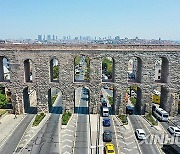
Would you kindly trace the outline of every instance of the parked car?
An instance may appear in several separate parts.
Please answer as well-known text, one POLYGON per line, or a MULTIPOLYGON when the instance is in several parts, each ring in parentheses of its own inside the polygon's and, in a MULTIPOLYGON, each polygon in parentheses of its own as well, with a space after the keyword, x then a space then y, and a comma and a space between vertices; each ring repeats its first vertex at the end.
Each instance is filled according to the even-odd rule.
POLYGON ((107 127, 111 125, 110 120, 110 118, 104 118, 103 121, 103 126, 107 127))
POLYGON ((106 142, 111 142, 112 140, 112 136, 111 131, 107 130, 105 130, 103 134, 103 141, 106 142))
POLYGON ((168 129, 168 130, 170 133, 171 134, 175 136, 180 137, 180 129, 177 127, 173 126, 169 126, 168 129))
POLYGON ((135 134, 137 138, 137 139, 141 140, 145 140, 146 139, 146 135, 143 129, 136 129, 135 134))
POLYGON ((105 149, 105 154, 117 154, 115 152, 115 148, 113 144, 111 143, 107 143, 106 145, 105 143, 104 151, 105 149))

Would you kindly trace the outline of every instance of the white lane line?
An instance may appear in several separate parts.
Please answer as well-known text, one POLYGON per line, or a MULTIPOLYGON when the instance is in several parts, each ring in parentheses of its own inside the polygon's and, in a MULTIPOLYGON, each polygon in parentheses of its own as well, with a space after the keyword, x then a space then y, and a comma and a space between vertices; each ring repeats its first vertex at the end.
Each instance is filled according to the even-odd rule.
POLYGON ((112 118, 114 129, 116 141, 117 146, 117 150, 119 154, 121 153, 119 152, 121 152, 119 143, 117 137, 116 127, 115 126, 114 121, 116 117, 114 116, 112 116, 112 118))
MULTIPOLYGON (((141 120, 145 121, 144 122, 143 124, 151 135, 153 135, 149 129, 144 123, 147 123, 149 124, 143 117, 139 116, 141 120)), ((164 154, 163 153, 160 146, 156 143, 155 144, 155 145, 157 148, 160 154, 164 154)), ((142 121, 140 122, 142 123, 142 121)))

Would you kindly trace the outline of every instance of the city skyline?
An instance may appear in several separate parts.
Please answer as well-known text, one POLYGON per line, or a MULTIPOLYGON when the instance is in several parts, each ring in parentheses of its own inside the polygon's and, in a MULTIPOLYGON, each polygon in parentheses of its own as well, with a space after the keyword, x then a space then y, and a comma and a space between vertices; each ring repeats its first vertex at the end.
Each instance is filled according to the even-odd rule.
POLYGON ((68 1, 63 1, 53 0, 55 1, 41 0, 37 1, 33 0, 27 2, 21 0, 13 2, 9 0, 0 2, 1 10, 0 8, 1 18, 0 39, 15 39, 24 38, 37 39, 37 35, 42 34, 48 34, 52 36, 55 35, 62 38, 64 36, 70 36, 73 38, 77 36, 105 37, 112 36, 112 37, 119 36, 122 38, 134 38, 137 36, 143 39, 158 39, 159 37, 164 40, 180 40, 180 22, 178 18, 180 14, 179 5, 180 7, 180 1, 176 0, 171 1, 169 0, 164 1, 162 0, 151 0, 144 1, 140 0, 132 1, 134 0, 120 1, 116 0, 108 1, 109 0, 101 1, 103 0, 96 1, 92 0, 82 1, 83 0, 75 1, 70 0, 68 1))

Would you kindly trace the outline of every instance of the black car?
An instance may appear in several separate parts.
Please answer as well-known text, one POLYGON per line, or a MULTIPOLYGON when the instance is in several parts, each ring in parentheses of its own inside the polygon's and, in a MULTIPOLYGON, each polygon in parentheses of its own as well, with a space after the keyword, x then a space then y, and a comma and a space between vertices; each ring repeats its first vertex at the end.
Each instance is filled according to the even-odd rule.
POLYGON ((107 130, 105 130, 103 134, 103 141, 106 142, 111 142, 112 140, 112 138, 111 131, 107 130))

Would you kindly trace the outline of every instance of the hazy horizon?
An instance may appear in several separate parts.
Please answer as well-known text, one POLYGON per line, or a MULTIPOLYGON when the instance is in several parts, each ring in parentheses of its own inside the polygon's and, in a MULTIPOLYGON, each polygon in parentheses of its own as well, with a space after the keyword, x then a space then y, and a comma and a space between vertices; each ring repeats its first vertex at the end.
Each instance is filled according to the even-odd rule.
POLYGON ((0 28, 0 39, 18 39, 22 38, 27 39, 36 39, 38 34, 57 35, 59 39, 65 36, 69 36, 74 37, 79 36, 104 37, 113 36, 111 37, 119 36, 122 38, 135 38, 136 36, 142 39, 158 39, 159 37, 163 40, 180 40, 180 20, 177 19, 180 17, 180 0, 135 0, 97 0, 99 1, 91 0, 80 0, 76 1, 70 0, 62 1, 64 0, 39 0, 37 1, 33 0, 25 1, 21 0, 15 1, 7 0, 0 2, 1 25, 0 28))

